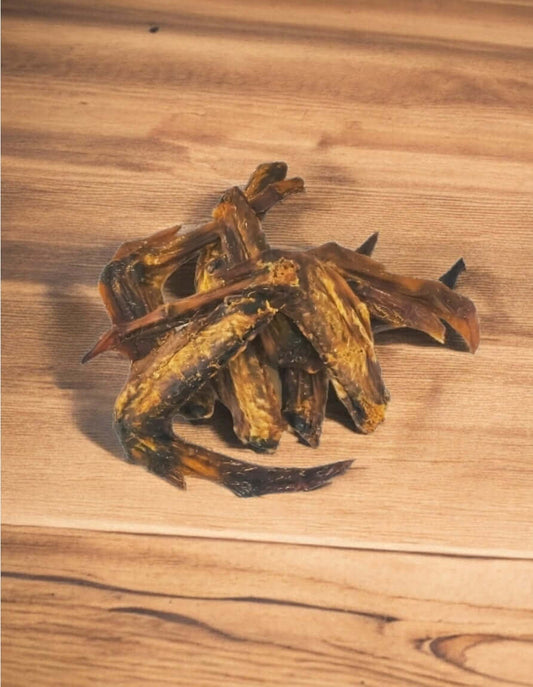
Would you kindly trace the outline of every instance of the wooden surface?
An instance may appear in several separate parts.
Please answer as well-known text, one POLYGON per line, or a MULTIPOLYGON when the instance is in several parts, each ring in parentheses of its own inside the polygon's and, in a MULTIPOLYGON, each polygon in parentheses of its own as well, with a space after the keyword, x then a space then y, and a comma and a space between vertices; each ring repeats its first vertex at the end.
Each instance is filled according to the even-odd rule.
MULTIPOLYGON (((533 371, 531 312, 533 187, 533 4, 483 1, 261 3, 158 0, 152 3, 33 2, 9 0, 3 3, 3 505, 4 540, 3 685, 166 685, 533 685, 533 450, 531 410, 533 371), (185 494, 125 462, 110 425, 113 402, 127 374, 127 363, 110 354, 82 368, 78 360, 108 324, 95 287, 99 271, 119 243, 177 223, 203 219, 225 187, 243 183, 258 162, 286 159, 292 174, 305 177, 307 192, 272 211, 264 225, 274 246, 300 247, 332 240, 354 247, 375 230, 381 231, 376 257, 394 271, 435 278, 462 255, 469 267, 458 288, 478 304, 483 338, 475 356, 430 344, 421 335, 390 335, 377 350, 392 398, 385 423, 371 437, 356 436, 338 414, 326 423, 321 447, 313 452, 286 435, 277 454, 264 462, 304 465, 355 457, 354 469, 322 492, 241 500, 208 483, 190 479, 185 494)), ((183 427, 184 436, 242 459, 252 457, 234 445, 225 415, 213 426, 183 427)))
POLYGON ((532 637, 533 589, 531 561, 355 550, 263 542, 50 529, 10 528, 5 536, 4 594, 8 600, 3 662, 8 684, 45 684, 58 684, 58 668, 63 669, 63 684, 92 685, 118 684, 133 685, 223 685, 275 684, 307 687, 317 685, 529 685, 533 663, 532 637))

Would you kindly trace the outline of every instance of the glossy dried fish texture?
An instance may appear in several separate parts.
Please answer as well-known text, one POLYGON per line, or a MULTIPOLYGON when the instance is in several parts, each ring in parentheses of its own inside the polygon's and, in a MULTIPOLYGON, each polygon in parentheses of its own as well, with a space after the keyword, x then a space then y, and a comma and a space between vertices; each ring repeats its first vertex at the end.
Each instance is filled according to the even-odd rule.
POLYGON ((258 452, 271 453, 277 448, 286 425, 281 412, 281 403, 280 382, 278 372, 269 362, 262 348, 259 340, 255 339, 243 352, 230 362, 217 376, 216 385, 219 398, 232 414, 234 432, 243 444, 258 452))
POLYGON ((293 301, 284 309, 316 350, 327 369, 336 389, 343 389, 340 399, 347 409, 357 429, 365 434, 373 431, 384 418, 385 410, 389 395, 381 376, 381 370, 376 356, 368 310, 336 272, 307 253, 299 258, 306 264, 302 286, 303 292, 301 297, 293 301))
POLYGON ((397 275, 389 272, 382 265, 371 258, 333 243, 329 243, 311 251, 314 255, 340 273, 352 286, 354 290, 367 305, 374 316, 396 326, 410 327, 424 332, 443 344, 445 332, 443 321, 461 335, 472 353, 476 351, 479 344, 479 322, 475 306, 469 299, 455 292, 440 281, 435 281, 397 275))
POLYGON ((326 367, 322 367, 315 372, 310 372, 303 368, 297 367, 289 367, 285 369, 282 381, 283 395, 283 413, 293 428, 302 443, 314 448, 318 447, 325 414, 329 383, 326 367))
POLYGON ((330 383, 360 433, 372 432, 383 421, 389 397, 376 355, 374 334, 391 328, 412 327, 444 342, 445 322, 462 336, 472 353, 479 345, 479 323, 473 302, 451 290, 465 265, 461 259, 437 281, 395 275, 371 257, 378 237, 375 233, 354 251, 331 243, 302 252, 271 249, 261 224, 261 217, 277 202, 304 189, 301 178, 288 179, 285 162, 259 164, 243 190, 233 186, 225 192, 213 212, 212 220, 181 234, 179 225, 147 238, 123 244, 101 274, 99 289, 113 325, 84 357, 84 362, 107 350, 116 349, 131 359, 130 375, 115 404, 115 428, 128 458, 183 489, 188 474, 218 482, 240 496, 318 489, 347 471, 352 461, 340 461, 311 468, 265 467, 228 457, 183 441, 175 432, 172 419, 178 413, 199 419, 212 416, 216 395, 231 411, 236 435, 251 449, 273 452, 287 423, 305 445, 318 446, 330 383), (166 280, 191 259, 196 259, 196 294, 167 303, 162 293, 166 280))
MULTIPOLYGON (((281 412, 280 384, 277 371, 270 362, 260 342, 254 342, 227 365, 214 381, 219 398, 232 414, 234 433, 243 444, 259 452, 273 452, 277 447, 286 424, 281 412)), ((257 213, 254 209, 254 201, 259 195, 261 211, 266 210, 265 189, 271 184, 277 184, 284 179, 288 169, 284 163, 279 163, 272 165, 260 165, 250 179, 244 192, 235 187, 227 192, 213 212, 213 216, 224 228, 220 245, 207 246, 199 255, 196 267, 195 283, 197 291, 206 292, 223 285, 224 280, 220 273, 221 269, 235 267, 244 261, 256 258, 269 247, 257 213)), ((277 187, 274 196, 270 195, 270 203, 279 201, 283 196, 302 189, 301 180, 286 180, 283 188, 277 187)), ((189 402, 196 408, 200 407, 204 399, 196 398, 189 402)))

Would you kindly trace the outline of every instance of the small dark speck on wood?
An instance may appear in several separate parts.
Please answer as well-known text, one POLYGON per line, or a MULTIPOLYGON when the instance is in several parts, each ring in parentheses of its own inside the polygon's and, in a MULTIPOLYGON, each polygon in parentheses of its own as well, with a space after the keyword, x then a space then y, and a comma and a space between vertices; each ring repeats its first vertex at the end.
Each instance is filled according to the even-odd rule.
POLYGON ((149 32, 151 33, 155 33, 159 31, 159 26, 155 25, 153 25, 149 28, 149 32))

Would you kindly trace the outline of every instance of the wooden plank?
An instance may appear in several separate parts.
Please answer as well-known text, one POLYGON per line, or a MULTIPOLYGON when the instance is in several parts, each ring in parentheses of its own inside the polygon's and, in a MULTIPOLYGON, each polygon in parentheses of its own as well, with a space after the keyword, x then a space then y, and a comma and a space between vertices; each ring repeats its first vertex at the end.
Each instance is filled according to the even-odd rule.
POLYGON ((8 687, 31 684, 108 685, 279 685, 454 686, 530 685, 533 672, 533 562, 347 550, 277 544, 78 531, 5 527, 3 565, 3 684, 8 687))
MULTIPOLYGON (((145 531, 381 547, 531 555, 533 539, 533 472, 530 412, 533 353, 528 308, 531 280, 533 153, 530 4, 480 2, 406 3, 295 3, 291 7, 237 2, 172 2, 116 2, 98 5, 82 2, 4 2, 4 185, 4 409, 4 522, 145 531), (327 422, 322 447, 314 454, 286 436, 278 455, 266 460, 303 465, 356 456, 356 469, 322 493, 261 499, 247 504, 212 486, 192 480, 186 495, 119 461, 120 451, 110 429, 111 406, 127 369, 112 357, 80 369, 79 357, 108 323, 94 286, 100 270, 118 243, 179 222, 204 217, 225 186, 243 182, 258 162, 281 158, 306 179, 308 192, 276 209, 265 225, 275 245, 298 247, 334 239, 351 247, 377 229, 382 230, 377 256, 396 271, 432 277, 463 255, 470 269, 459 286, 480 308, 483 344, 475 357, 422 345, 420 338, 380 346, 379 353, 392 400, 385 424, 372 437, 357 437, 340 421, 327 422)), ((224 451, 231 436, 226 418, 215 429, 183 427, 184 435, 224 451)), ((248 453, 231 447, 227 452, 251 459, 248 453)))
MULTIPOLYGON (((531 487, 527 429, 523 423, 522 403, 531 382, 508 360, 519 347, 519 338, 511 351, 502 341, 483 348, 476 357, 422 346, 385 346, 380 350, 384 372, 394 397, 385 425, 370 437, 356 436, 342 421, 327 420, 320 449, 311 452, 287 434, 275 456, 261 457, 262 462, 303 465, 353 457, 357 460, 349 474, 321 493, 272 496, 244 502, 214 485, 190 478, 188 492, 181 492, 139 468, 121 462, 121 450, 111 427, 112 404, 125 376, 127 364, 112 357, 100 359, 85 369, 78 363, 83 348, 72 346, 72 321, 80 322, 78 337, 99 317, 95 305, 88 309, 85 290, 52 299, 40 285, 17 286, 8 281, 3 288, 9 302, 4 313, 12 324, 5 332, 5 344, 20 355, 5 361, 4 442, 4 521, 13 524, 50 524, 172 533, 331 543, 336 545, 462 551, 498 550, 502 555, 531 555, 531 487), (495 389, 505 378, 510 399, 502 410, 495 389), (492 424, 489 408, 505 417, 505 431, 492 424), (19 432, 21 407, 29 431, 19 432), (478 398, 486 399, 484 403, 472 403, 472 384, 478 398), (494 354, 502 361, 495 379, 494 354), (46 399, 46 419, 43 423, 42 399, 46 399), (441 363, 438 376, 434 368, 436 359, 441 363), (29 332, 21 340, 19 331, 29 332)), ((203 426, 179 425, 179 433, 195 442, 249 461, 251 453, 233 446, 227 416, 221 415, 216 423, 203 426)))

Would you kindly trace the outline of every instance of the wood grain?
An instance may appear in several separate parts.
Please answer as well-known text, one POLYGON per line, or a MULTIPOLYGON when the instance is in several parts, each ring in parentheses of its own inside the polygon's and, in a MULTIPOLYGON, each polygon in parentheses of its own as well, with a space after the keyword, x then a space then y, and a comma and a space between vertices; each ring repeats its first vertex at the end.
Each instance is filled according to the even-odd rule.
POLYGON ((3 583, 5 648, 3 666, 3 685, 34 684, 223 685, 361 685, 380 687, 384 685, 479 686, 528 685, 533 671, 533 562, 363 551, 292 545, 171 537, 6 527, 3 532, 6 549, 3 583), (504 576, 510 584, 500 584, 504 576))
MULTIPOLYGON (((167 3, 150 13, 130 2, 95 8, 85 3, 35 5, 23 2, 5 5, 4 211, 5 385, 6 392, 4 470, 9 486, 3 500, 7 522, 107 528, 111 521, 147 531, 245 533, 247 537, 430 547, 529 551, 531 542, 531 424, 524 412, 531 389, 533 353, 526 304, 530 281, 531 161, 531 64, 521 28, 527 8, 460 3, 415 20, 414 4, 390 12, 390 31, 383 33, 387 5, 361 6, 354 14, 342 3, 334 4, 323 25, 320 7, 303 5, 267 18, 264 7, 240 13, 238 3, 181 4, 179 14, 167 3), (321 449, 313 453, 286 437, 275 461, 302 465, 355 456, 358 468, 321 495, 267 499, 247 505, 196 481, 185 495, 118 461, 121 453, 107 420, 127 367, 111 357, 81 369, 79 359, 107 323, 93 283, 117 244, 182 220, 191 221, 206 215, 221 189, 244 180, 257 161, 284 158, 307 182, 307 195, 289 200, 273 212, 266 226, 274 244, 296 246, 332 239, 352 246, 377 229, 382 231, 377 257, 397 271, 435 277, 462 254, 470 268, 460 287, 480 308, 483 342, 476 357, 416 344, 424 340, 398 337, 378 350, 392 399, 386 423, 371 437, 356 437, 341 423, 328 422, 321 449), (484 11, 504 26, 497 40, 485 28, 484 11), (200 505, 213 497, 223 506, 210 510, 200 505), (158 16, 159 33, 147 31, 158 16), (20 424, 39 431, 18 432, 20 424)), ((224 421, 219 431, 185 428, 183 432, 224 450, 231 436, 224 421)))
MULTIPOLYGON (((178 652, 195 685, 219 684, 225 669, 235 685, 260 677, 267 684, 530 684, 530 625, 525 578, 533 551, 532 329, 531 318, 533 187, 533 3, 484 0, 334 2, 252 3, 236 0, 179 0, 90 2, 9 0, 3 3, 3 434, 3 523, 9 526, 4 557, 19 576, 6 578, 9 625, 4 637, 7 684, 29 684, 20 667, 38 684, 58 684, 58 671, 67 665, 74 684, 172 683, 178 652), (469 267, 458 288, 478 304, 483 341, 475 356, 431 344, 423 337, 400 332, 382 339, 377 350, 392 398, 385 423, 370 437, 355 436, 336 407, 326 424, 320 449, 310 451, 286 434, 278 452, 264 462, 302 466, 355 457, 354 469, 323 492, 242 501, 208 483, 191 480, 185 494, 125 462, 110 425, 113 402, 125 378, 128 365, 111 354, 82 368, 80 358, 108 324, 95 287, 99 272, 119 243, 180 222, 193 222, 207 216, 224 188, 243 183, 259 161, 286 159, 292 174, 305 177, 307 192, 272 210, 265 224, 272 245, 303 247, 331 240, 353 247, 379 229, 376 257, 396 272, 436 278, 461 255, 469 267), (334 581, 342 574, 379 579, 372 602, 334 581), (274 605, 246 601, 218 602, 207 602, 213 569, 213 594, 277 599, 274 605), (187 545, 187 562, 176 578, 165 557, 187 545), (331 610, 343 607, 402 619, 391 623, 331 610), (135 597, 136 575, 163 596, 135 597), (185 576, 192 599, 178 599, 185 576), (224 589, 223 569, 236 586, 224 589), (144 658, 142 668, 134 663, 137 647, 144 658), (113 606, 146 611, 109 612, 113 606), (244 568, 250 591, 242 591, 244 568), (57 577, 84 581, 59 583, 57 577)), ((213 425, 179 427, 184 436, 244 460, 252 456, 235 445, 227 415, 220 414, 213 425)))

